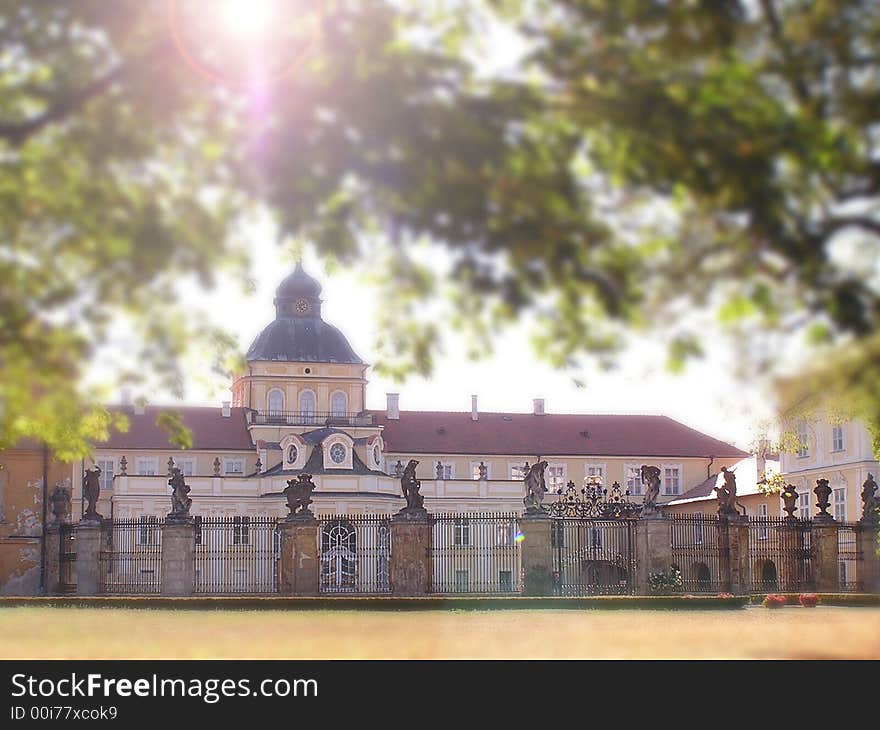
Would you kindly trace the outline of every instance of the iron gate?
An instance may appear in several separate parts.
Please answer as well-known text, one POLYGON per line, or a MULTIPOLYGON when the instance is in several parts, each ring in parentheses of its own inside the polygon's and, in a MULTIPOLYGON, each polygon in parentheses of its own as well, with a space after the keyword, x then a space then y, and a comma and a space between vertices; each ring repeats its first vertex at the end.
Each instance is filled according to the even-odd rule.
POLYGON ((751 593, 761 593, 783 591, 815 590, 810 521, 784 518, 750 517, 748 523, 748 541, 751 593))
POLYGON ((341 593, 378 594, 390 592, 390 564, 391 542, 390 518, 386 515, 336 515, 319 518, 320 577, 319 588, 321 593, 341 593))
POLYGON ((570 596, 628 594, 634 593, 636 564, 635 535, 635 521, 630 519, 610 519, 554 517, 551 522, 551 549, 553 557, 553 591, 555 595, 570 596))
POLYGON ((196 516, 195 521, 195 594, 266 594, 277 593, 279 588, 280 536, 277 518, 252 516, 210 517, 196 516))

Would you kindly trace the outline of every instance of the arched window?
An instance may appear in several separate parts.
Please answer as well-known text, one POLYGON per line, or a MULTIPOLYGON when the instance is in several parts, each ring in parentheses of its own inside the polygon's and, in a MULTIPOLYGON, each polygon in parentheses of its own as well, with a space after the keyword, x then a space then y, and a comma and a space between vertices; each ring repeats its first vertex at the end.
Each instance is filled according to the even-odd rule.
POLYGON ((333 393, 331 400, 331 415, 335 417, 344 416, 347 409, 347 401, 345 393, 337 391, 333 393))
POLYGON ((315 414, 315 394, 311 391, 304 391, 299 395, 300 415, 304 418, 313 418, 315 414))
POLYGON ((277 389, 274 389, 269 391, 267 399, 268 403, 268 410, 270 415, 276 416, 281 414, 284 409, 284 397, 282 391, 277 389))

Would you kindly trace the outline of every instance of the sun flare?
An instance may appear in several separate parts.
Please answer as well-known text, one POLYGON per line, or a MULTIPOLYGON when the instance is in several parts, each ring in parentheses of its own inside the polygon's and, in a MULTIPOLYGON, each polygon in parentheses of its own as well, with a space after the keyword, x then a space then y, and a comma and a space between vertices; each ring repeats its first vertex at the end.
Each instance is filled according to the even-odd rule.
POLYGON ((221 8, 221 18, 227 32, 245 36, 256 36, 265 32, 269 29, 277 15, 277 5, 276 0, 223 0, 221 8))

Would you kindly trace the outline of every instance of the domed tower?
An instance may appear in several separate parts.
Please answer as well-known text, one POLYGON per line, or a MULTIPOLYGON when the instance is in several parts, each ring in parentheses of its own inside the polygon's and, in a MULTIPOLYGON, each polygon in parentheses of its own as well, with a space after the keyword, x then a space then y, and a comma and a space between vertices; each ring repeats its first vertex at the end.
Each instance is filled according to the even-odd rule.
MULTIPOLYGON (((356 354, 344 335, 336 328, 323 320, 321 314, 321 284, 304 271, 301 263, 297 263, 294 271, 280 283, 274 299, 276 316, 254 340, 247 352, 245 373, 236 379, 232 387, 234 405, 252 408, 251 422, 253 426, 311 428, 323 426, 350 426, 367 425, 368 416, 362 414, 365 408, 366 363, 356 354)), ((260 435, 273 438, 278 433, 260 435)))

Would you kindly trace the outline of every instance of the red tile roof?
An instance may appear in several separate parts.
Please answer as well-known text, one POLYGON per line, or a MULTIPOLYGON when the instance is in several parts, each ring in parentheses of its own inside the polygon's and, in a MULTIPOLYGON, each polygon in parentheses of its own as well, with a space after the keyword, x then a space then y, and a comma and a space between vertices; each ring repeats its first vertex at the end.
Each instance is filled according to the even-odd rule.
POLYGON ((412 412, 402 411, 398 420, 388 419, 386 412, 373 412, 375 423, 384 426, 383 436, 387 451, 401 453, 424 453, 537 456, 627 456, 744 458, 748 454, 734 446, 711 437, 664 416, 643 415, 517 414, 480 412, 478 421, 473 421, 470 412, 412 412))
POLYGON ((223 417, 221 407, 167 406, 147 406, 142 415, 135 414, 133 406, 109 406, 111 411, 126 413, 130 429, 126 432, 112 431, 109 441, 97 444, 98 448, 122 450, 147 449, 177 449, 168 442, 168 433, 156 424, 157 417, 161 412, 172 411, 180 413, 184 424, 190 429, 193 437, 192 450, 253 450, 253 444, 246 424, 246 408, 232 408, 230 418, 223 417))

